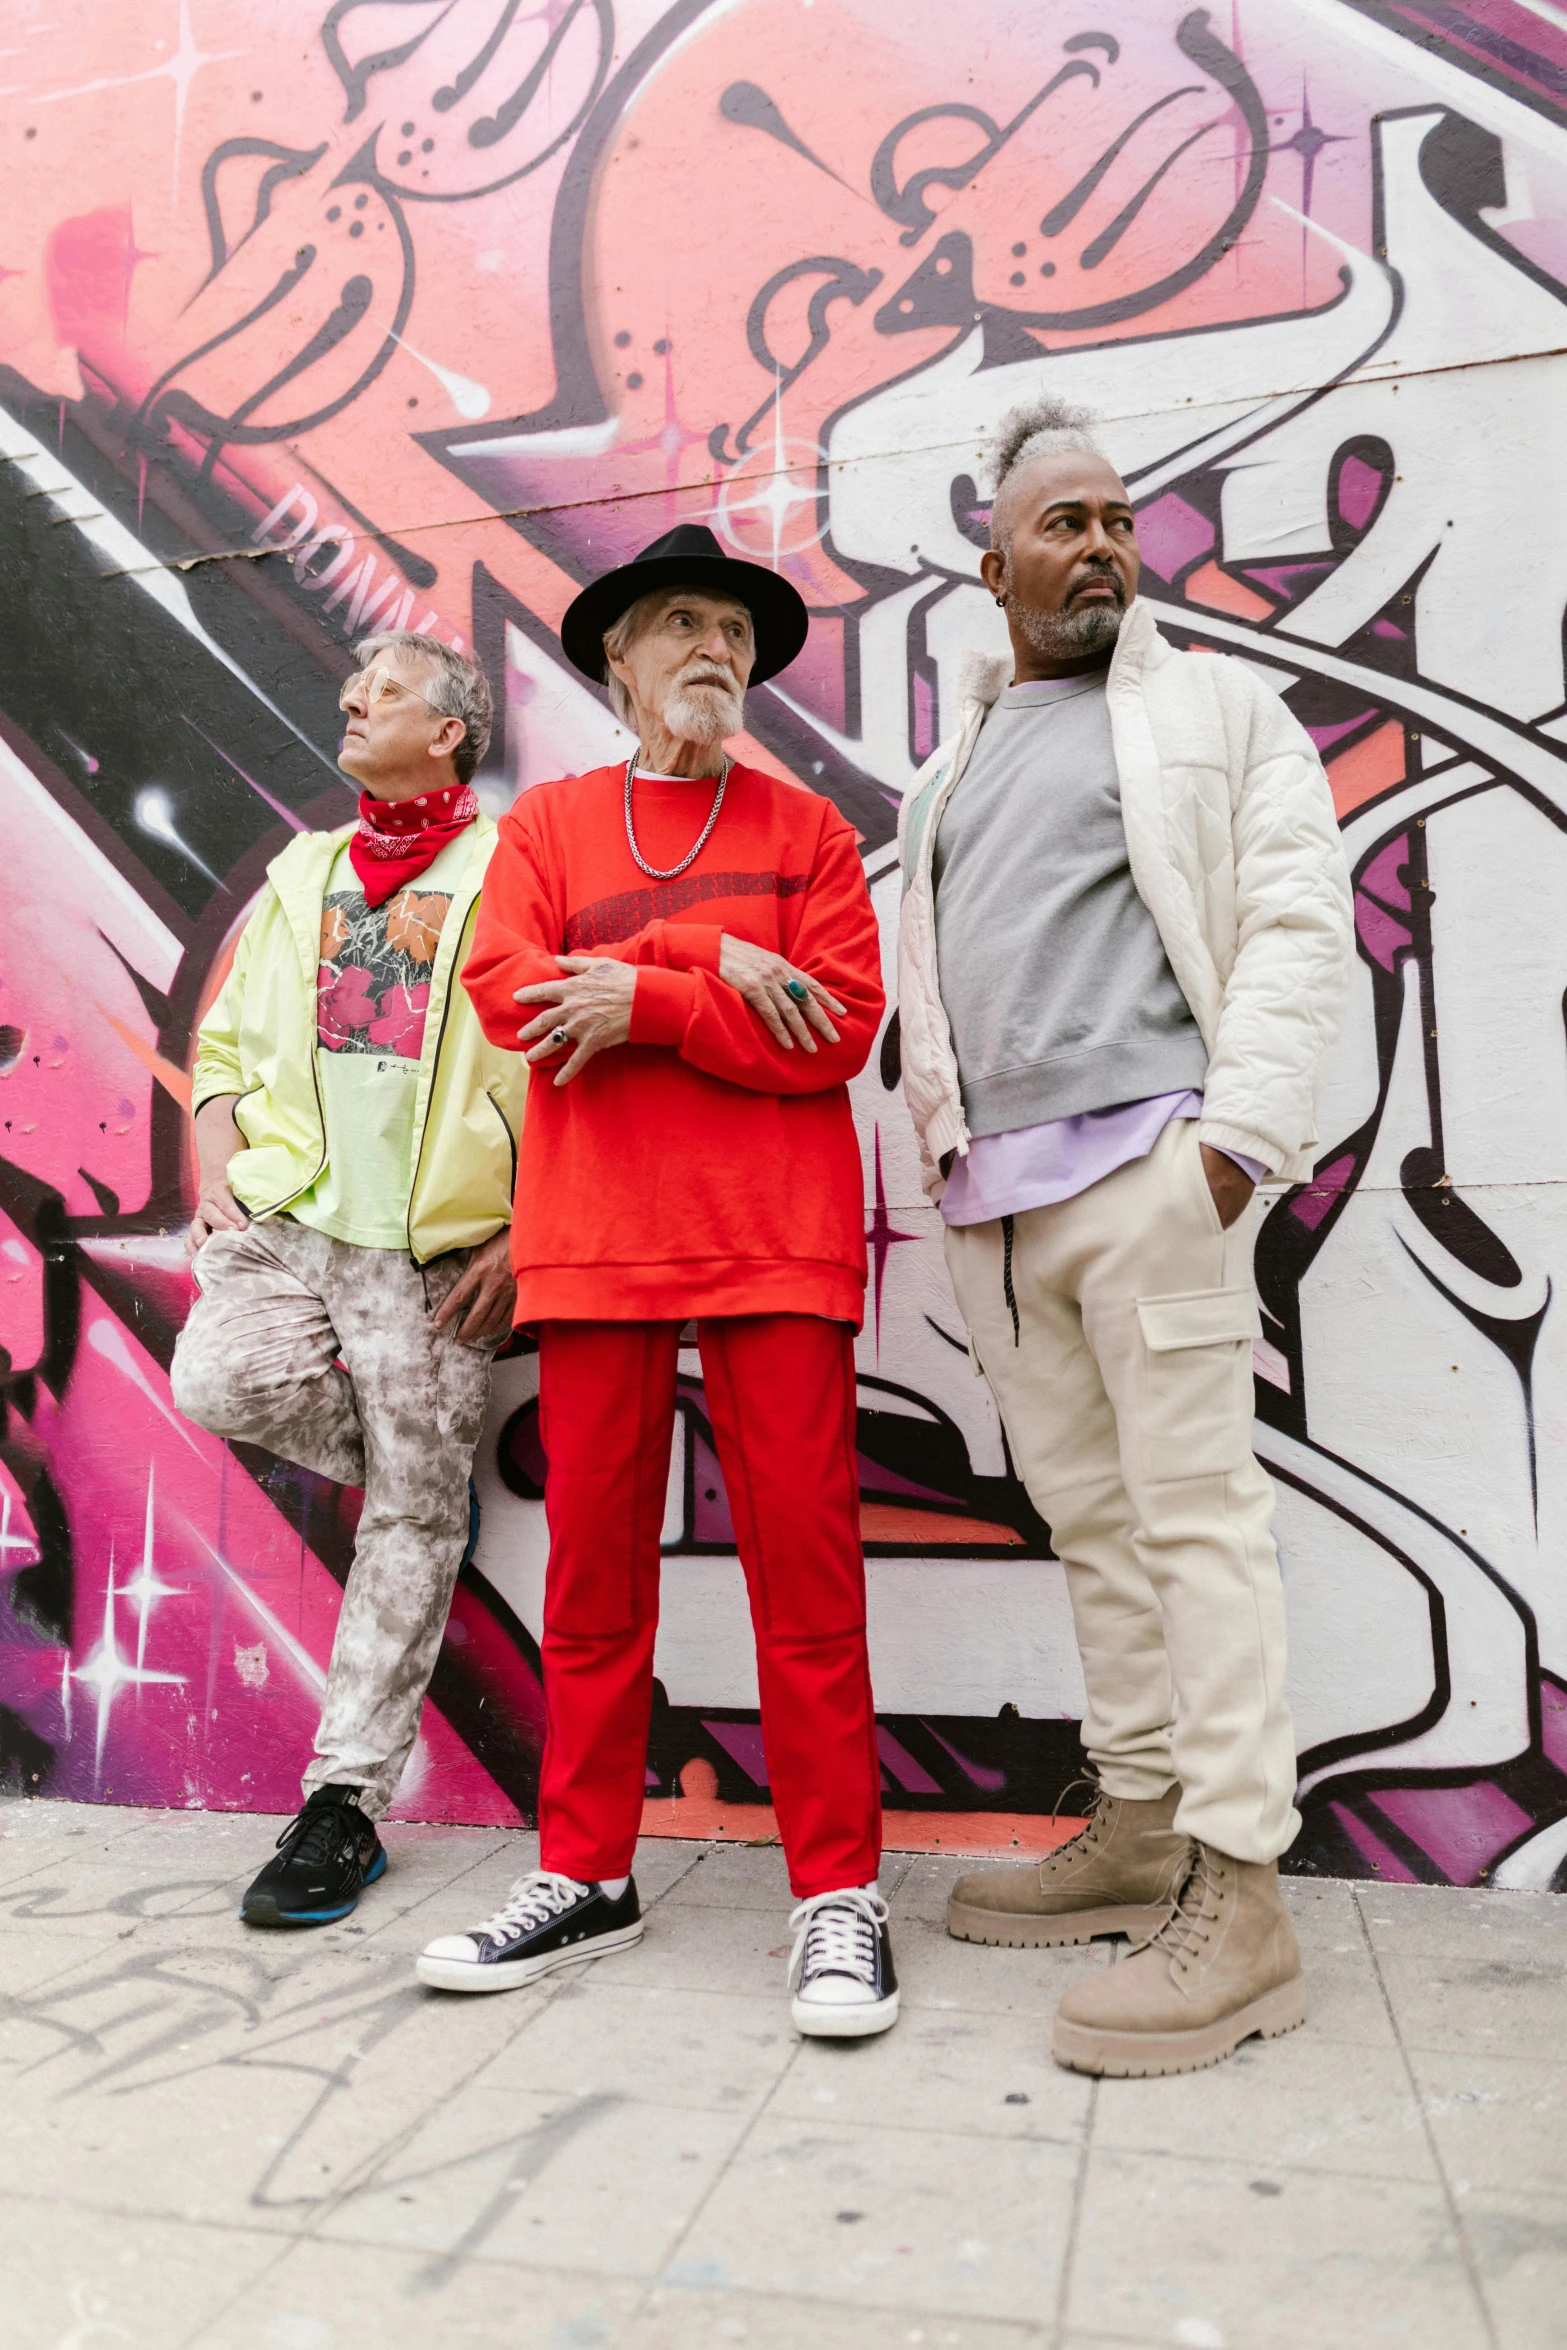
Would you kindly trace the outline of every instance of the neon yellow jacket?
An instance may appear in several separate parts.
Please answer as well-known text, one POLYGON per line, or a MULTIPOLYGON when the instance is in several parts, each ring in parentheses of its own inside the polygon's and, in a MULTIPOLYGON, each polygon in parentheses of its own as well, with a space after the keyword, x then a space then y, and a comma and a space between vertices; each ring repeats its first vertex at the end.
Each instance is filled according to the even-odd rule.
MULTIPOLYGON (((235 1118, 250 1147, 230 1161, 230 1188, 252 1215, 263 1219, 287 1207, 316 1181, 326 1164, 326 1140, 316 1068, 317 980, 323 900, 332 862, 353 826, 299 836, 268 866, 268 885, 238 940, 232 971, 200 1026, 192 1092, 193 1113, 214 1096, 236 1095, 235 1118)), ((510 1221, 528 1064, 520 1055, 489 1044, 457 975, 471 945, 481 883, 496 841, 495 824, 481 815, 442 933, 432 972, 415 1111, 414 1176, 408 1216, 408 1248, 419 1263, 456 1248, 478 1245, 510 1221)))

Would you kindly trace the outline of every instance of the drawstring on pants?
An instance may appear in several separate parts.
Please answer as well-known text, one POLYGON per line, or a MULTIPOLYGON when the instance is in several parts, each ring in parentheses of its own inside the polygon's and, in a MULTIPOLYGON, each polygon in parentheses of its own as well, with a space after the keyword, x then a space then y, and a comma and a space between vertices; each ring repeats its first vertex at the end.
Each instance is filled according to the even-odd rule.
POLYGON ((1011 1317, 1015 1348, 1020 1345, 1020 1322, 1013 1281, 1012 1262, 1014 1235, 1014 1216, 1006 1215, 1001 1218, 1003 1245, 1003 1285, 1004 1297, 1011 1317))

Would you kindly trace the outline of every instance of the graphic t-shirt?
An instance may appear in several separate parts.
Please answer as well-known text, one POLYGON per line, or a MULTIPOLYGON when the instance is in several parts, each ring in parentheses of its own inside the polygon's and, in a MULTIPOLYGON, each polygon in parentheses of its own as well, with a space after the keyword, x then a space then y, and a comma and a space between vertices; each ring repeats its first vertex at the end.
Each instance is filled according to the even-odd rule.
POLYGON ((317 1068, 325 1122, 327 1162, 318 1180, 289 1210, 293 1216, 345 1242, 368 1247, 406 1249, 417 1087, 435 954, 470 845, 466 831, 448 844, 415 882, 372 910, 354 873, 346 841, 335 856, 323 901, 317 1008, 317 1068))

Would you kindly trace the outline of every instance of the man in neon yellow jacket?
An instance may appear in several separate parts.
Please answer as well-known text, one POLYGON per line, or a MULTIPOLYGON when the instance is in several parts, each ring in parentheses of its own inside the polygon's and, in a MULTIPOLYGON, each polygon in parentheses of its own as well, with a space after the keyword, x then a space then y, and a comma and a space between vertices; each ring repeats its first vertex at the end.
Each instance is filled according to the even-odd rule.
POLYGON ((200 1191, 188 1239, 199 1295, 173 1357, 173 1398, 189 1419, 223 1437, 257 1443, 365 1496, 301 1811, 243 1900, 241 1915, 252 1925, 316 1925, 346 1915, 387 1864, 376 1831, 412 1748, 470 1526, 469 1467, 487 1404, 493 1351, 513 1322, 508 1233, 527 1063, 487 1041, 460 982, 496 829, 481 813, 469 780, 489 741, 491 699, 482 672, 438 640, 401 632, 366 639, 341 698, 347 721, 338 763, 362 785, 358 825, 300 837, 274 861, 225 983, 201 1024, 192 1091, 200 1191))

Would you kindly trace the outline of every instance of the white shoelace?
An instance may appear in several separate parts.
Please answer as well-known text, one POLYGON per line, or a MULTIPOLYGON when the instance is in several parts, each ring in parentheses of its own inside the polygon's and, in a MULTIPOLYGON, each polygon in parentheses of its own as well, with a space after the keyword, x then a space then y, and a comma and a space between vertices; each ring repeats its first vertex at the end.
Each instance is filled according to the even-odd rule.
POLYGON ((888 1905, 879 1894, 858 1888, 815 1896, 799 1904, 789 1919, 796 1936, 791 1955, 788 1980, 791 1991, 825 1973, 844 1974, 872 1988, 875 1984, 878 1930, 889 1916, 888 1905))
POLYGON ((510 1941, 566 1912, 580 1900, 590 1887, 561 1874, 540 1869, 528 1872, 513 1884, 502 1907, 472 1931, 498 1942, 510 1941))

